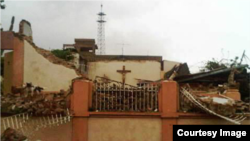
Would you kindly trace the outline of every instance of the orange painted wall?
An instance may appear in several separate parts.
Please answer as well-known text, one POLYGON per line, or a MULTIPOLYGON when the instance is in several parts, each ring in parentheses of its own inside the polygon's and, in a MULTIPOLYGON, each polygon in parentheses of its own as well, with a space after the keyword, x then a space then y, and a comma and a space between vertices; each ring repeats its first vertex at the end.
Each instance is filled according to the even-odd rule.
POLYGON ((119 118, 121 117, 113 118, 91 118, 90 116, 88 124, 88 141, 161 141, 161 119, 159 118, 129 118, 119 118))
MULTIPOLYGON (((34 132, 34 134, 29 137, 29 140, 34 141, 38 140, 45 141, 70 141, 72 137, 72 122, 68 122, 68 123, 63 124, 59 126, 48 127, 46 128, 42 128, 37 131, 34 132)), ((31 128, 31 132, 33 132, 34 129, 32 130, 31 128)))
MULTIPOLYGON (((153 118, 150 118, 144 119, 151 114, 145 115, 140 115, 134 114, 122 115, 129 118, 121 118, 122 116, 117 113, 117 116, 121 116, 119 118, 109 117, 109 113, 105 112, 106 115, 94 115, 100 118, 91 118, 92 114, 88 113, 88 108, 91 104, 89 103, 91 91, 90 82, 86 80, 75 80, 73 87, 73 94, 71 98, 71 107, 74 112, 73 125, 73 131, 72 140, 76 141, 80 141, 105 140, 120 140, 124 139, 134 141, 140 140, 171 141, 172 139, 172 125, 176 124, 177 120, 178 100, 178 90, 176 82, 163 82, 160 96, 161 95, 159 99, 162 113, 157 119, 153 118), (137 133, 135 129, 142 131, 137 133), (157 131, 152 133, 152 130, 157 131), (98 134, 98 137, 93 135, 98 134), (141 136, 142 133, 145 136, 141 136), (142 121, 146 121, 145 123, 142 121)), ((154 114, 151 115, 152 117, 154 114)))
MULTIPOLYGON (((114 141, 118 140, 135 141, 148 141, 173 141, 173 125, 182 124, 202 124, 206 125, 217 124, 232 124, 229 122, 210 115, 199 114, 183 113, 178 112, 179 95, 178 84, 173 81, 168 81, 162 82, 162 86, 159 95, 159 105, 160 113, 152 113, 110 112, 88 112, 88 108, 91 104, 91 82, 84 80, 77 80, 74 84, 74 89, 73 94, 71 98, 71 107, 74 112, 73 123, 72 141, 114 141)), ((250 124, 250 119, 249 119, 245 121, 244 120, 243 124, 250 124)))
POLYGON ((71 108, 73 112, 74 118, 73 117, 72 141, 87 141, 88 139, 88 117, 89 115, 88 111, 89 103, 89 96, 92 91, 91 90, 92 83, 86 80, 76 80, 73 84, 73 93, 71 96, 71 108))

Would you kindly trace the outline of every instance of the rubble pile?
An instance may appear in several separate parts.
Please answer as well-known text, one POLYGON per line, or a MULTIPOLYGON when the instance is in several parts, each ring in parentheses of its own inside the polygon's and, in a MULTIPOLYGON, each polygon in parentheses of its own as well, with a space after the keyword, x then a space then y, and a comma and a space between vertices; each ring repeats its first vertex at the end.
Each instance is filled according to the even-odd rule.
POLYGON ((219 114, 227 116, 235 114, 236 110, 236 107, 234 105, 234 101, 232 101, 232 100, 221 97, 216 97, 218 96, 213 97, 205 96, 206 97, 201 96, 203 97, 198 97, 198 100, 202 103, 209 109, 219 114))
POLYGON ((8 128, 2 133, 1 137, 1 141, 23 141, 27 139, 27 137, 19 133, 15 130, 11 128, 8 128))
POLYGON ((60 114, 65 114, 68 107, 68 96, 69 92, 62 91, 58 92, 51 92, 47 93, 43 92, 42 91, 43 88, 39 87, 33 87, 31 83, 27 83, 26 87, 20 88, 12 88, 12 93, 10 94, 2 95, 1 100, 1 114, 12 115, 27 112, 32 113, 35 115, 50 115, 57 114, 62 113, 60 114))
MULTIPOLYGON (((249 113, 250 111, 250 104, 239 100, 235 100, 224 95, 225 92, 226 94, 226 88, 221 86, 215 87, 211 85, 209 86, 205 86, 199 85, 201 86, 190 87, 189 89, 194 96, 196 100, 203 104, 205 107, 217 113, 222 115, 227 116, 233 115, 239 113, 249 113)), ((180 93, 181 109, 182 111, 186 112, 190 112, 203 113, 203 111, 192 103, 189 99, 187 99, 184 95, 180 93)))
POLYGON ((246 103, 242 101, 236 101, 234 106, 235 106, 237 111, 235 112, 240 112, 249 113, 250 111, 250 103, 246 103))

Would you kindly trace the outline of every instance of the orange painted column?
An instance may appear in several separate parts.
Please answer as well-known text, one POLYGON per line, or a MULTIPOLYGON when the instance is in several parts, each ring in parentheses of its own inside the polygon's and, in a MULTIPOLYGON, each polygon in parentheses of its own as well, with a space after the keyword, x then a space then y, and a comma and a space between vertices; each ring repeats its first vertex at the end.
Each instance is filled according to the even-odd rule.
POLYGON ((88 123, 89 111, 88 113, 89 105, 89 95, 90 97, 92 83, 86 80, 76 80, 73 84, 73 93, 71 97, 71 109, 73 112, 73 120, 72 137, 72 141, 87 141, 88 139, 88 123))
POLYGON ((162 81, 161 96, 161 102, 162 116, 161 114, 162 120, 162 141, 173 141, 173 125, 177 124, 178 113, 178 86, 177 82, 173 81, 164 81, 163 83, 162 81))
POLYGON ((12 86, 21 87, 22 87, 24 82, 23 83, 24 79, 24 42, 18 38, 16 37, 10 42, 13 42, 13 58, 12 75, 12 86))

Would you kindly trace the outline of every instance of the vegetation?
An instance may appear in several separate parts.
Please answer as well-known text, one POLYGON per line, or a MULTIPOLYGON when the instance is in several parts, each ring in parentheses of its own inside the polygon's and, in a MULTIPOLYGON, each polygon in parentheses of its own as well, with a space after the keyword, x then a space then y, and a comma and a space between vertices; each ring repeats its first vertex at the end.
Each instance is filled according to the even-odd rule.
POLYGON ((222 61, 219 61, 213 58, 213 59, 206 62, 203 67, 201 67, 200 71, 202 72, 216 70, 214 69, 228 68, 235 67, 240 65, 242 64, 238 61, 239 57, 236 56, 235 58, 230 60, 229 63, 226 63, 221 60, 222 61))
POLYGON ((4 3, 3 5, 4 1, 5 0, 0 0, 0 5, 1 9, 5 9, 6 6, 5 5, 4 3))
POLYGON ((213 58, 212 60, 207 61, 200 71, 202 71, 202 72, 214 70, 220 68, 227 68, 228 65, 224 63, 223 63, 220 61, 218 61, 213 58))
MULTIPOLYGON (((3 28, 0 28, 0 31, 3 31, 3 28)), ((1 22, 0 25, 1 27, 1 22)))
POLYGON ((70 50, 66 50, 57 49, 50 51, 57 57, 67 61, 70 61, 74 59, 74 56, 73 56, 71 51, 70 50))
MULTIPOLYGON (((5 9, 6 5, 5 7, 4 0, 0 0, 0 7, 1 11, 3 9, 5 9)), ((2 24, 0 22, 0 31, 3 31, 2 24)))

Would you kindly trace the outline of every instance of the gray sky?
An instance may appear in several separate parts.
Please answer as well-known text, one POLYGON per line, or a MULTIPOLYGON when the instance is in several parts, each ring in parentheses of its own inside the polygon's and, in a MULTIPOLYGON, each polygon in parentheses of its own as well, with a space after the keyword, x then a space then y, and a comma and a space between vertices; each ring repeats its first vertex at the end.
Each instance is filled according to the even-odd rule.
MULTIPOLYGON (((104 7, 104 11, 107 15, 106 18, 107 22, 105 26, 106 42, 106 54, 122 54, 122 48, 121 43, 128 44, 124 46, 124 54, 129 55, 161 55, 165 59, 183 62, 187 62, 193 71, 197 71, 197 66, 201 66, 203 61, 212 59, 233 58, 236 56, 241 56, 245 49, 247 55, 250 59, 250 0, 156 0, 152 1, 148 0, 138 0, 130 1, 120 0, 118 1, 102 1, 104 7)), ((60 49, 64 43, 74 43, 74 38, 97 38, 97 14, 100 10, 101 1, 10 1, 6 0, 6 10, 1 10, 1 22, 4 30, 8 30, 10 25, 11 17, 15 15, 15 25, 14 30, 18 32, 18 25, 21 19, 28 20, 32 26, 34 42, 40 47, 47 49, 60 49)))

